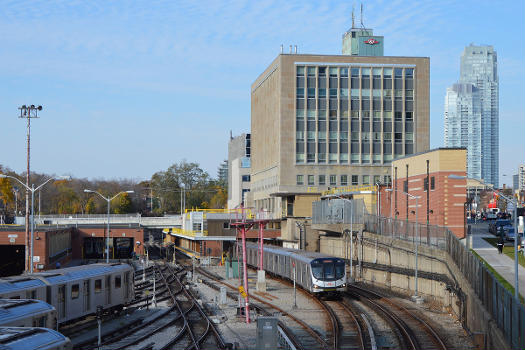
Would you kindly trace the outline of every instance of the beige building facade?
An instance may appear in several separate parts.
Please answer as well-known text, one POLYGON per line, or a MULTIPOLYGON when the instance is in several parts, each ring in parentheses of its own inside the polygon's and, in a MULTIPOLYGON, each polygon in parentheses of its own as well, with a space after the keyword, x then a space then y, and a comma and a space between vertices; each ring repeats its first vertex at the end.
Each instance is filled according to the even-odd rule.
POLYGON ((333 55, 280 54, 256 80, 251 87, 251 130, 252 134, 251 195, 256 209, 265 209, 277 219, 287 217, 311 215, 311 206, 304 211, 293 208, 296 203, 316 200, 320 193, 330 187, 384 183, 390 183, 391 163, 394 159, 429 149, 429 57, 381 57, 333 55))

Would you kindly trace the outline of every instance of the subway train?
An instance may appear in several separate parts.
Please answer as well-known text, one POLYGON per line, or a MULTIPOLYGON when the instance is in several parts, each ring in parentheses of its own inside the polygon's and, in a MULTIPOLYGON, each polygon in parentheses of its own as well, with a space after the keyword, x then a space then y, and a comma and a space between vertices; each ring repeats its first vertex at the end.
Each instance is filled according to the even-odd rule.
POLYGON ((50 329, 44 328, 11 327, 10 327, 0 327, 0 349, 5 350, 72 350, 72 345, 69 339, 58 332, 50 329))
POLYGON ((53 306, 57 311, 58 324, 61 324, 96 312, 97 306, 101 306, 106 310, 122 308, 126 304, 134 299, 134 270, 130 265, 121 263, 103 264, 97 264, 83 265, 31 274, 0 278, 0 298, 7 299, 36 299, 44 301, 53 306))
POLYGON ((41 327, 53 329, 57 329, 57 314, 55 308, 51 305, 41 300, 25 299, 0 299, 0 327, 41 327))
MULTIPOLYGON (((296 267, 296 283, 304 289, 314 294, 324 294, 341 292, 346 290, 346 271, 345 262, 343 259, 316 252, 309 252, 300 250, 264 245, 263 269, 267 272, 292 281, 294 277, 293 268, 294 263, 296 267)), ((258 267, 259 262, 258 255, 259 245, 256 243, 246 242, 248 266, 258 267)))

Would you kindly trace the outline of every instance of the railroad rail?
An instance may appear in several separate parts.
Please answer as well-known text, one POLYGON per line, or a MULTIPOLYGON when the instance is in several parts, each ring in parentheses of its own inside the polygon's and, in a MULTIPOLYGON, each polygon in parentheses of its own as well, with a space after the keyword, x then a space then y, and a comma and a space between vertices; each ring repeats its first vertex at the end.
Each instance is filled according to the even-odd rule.
POLYGON ((426 349, 437 350, 447 350, 445 343, 431 325, 398 303, 376 292, 353 285, 348 288, 347 296, 356 298, 383 316, 390 325, 397 330, 398 339, 401 347, 405 349, 420 350, 426 349))

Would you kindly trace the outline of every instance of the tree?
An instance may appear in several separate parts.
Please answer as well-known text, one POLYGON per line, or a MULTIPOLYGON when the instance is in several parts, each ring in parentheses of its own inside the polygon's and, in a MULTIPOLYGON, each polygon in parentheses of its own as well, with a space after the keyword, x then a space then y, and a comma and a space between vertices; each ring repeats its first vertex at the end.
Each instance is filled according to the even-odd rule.
POLYGON ((95 214, 97 209, 96 207, 96 203, 95 202, 94 197, 89 197, 85 206, 85 213, 88 214, 95 214))
POLYGON ((123 193, 116 198, 112 201, 111 206, 113 209, 113 213, 118 214, 123 214, 130 213, 132 209, 132 203, 130 197, 128 193, 123 193))
POLYGON ((228 196, 227 190, 223 187, 218 186, 216 187, 217 191, 211 198, 210 201, 210 207, 216 209, 223 209, 226 207, 228 196))

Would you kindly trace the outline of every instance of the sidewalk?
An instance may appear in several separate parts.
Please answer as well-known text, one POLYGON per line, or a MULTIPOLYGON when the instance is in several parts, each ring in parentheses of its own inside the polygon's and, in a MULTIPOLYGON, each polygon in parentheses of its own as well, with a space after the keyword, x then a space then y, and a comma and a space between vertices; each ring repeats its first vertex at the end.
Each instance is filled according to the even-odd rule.
MULTIPOLYGON (((514 260, 503 254, 499 254, 497 248, 493 246, 482 238, 486 237, 492 238, 496 237, 488 232, 488 223, 479 223, 475 225, 472 223, 471 248, 500 274, 505 279, 515 288, 515 265, 514 260)), ((521 295, 525 295, 525 268, 518 264, 518 275, 519 291, 521 295)))

